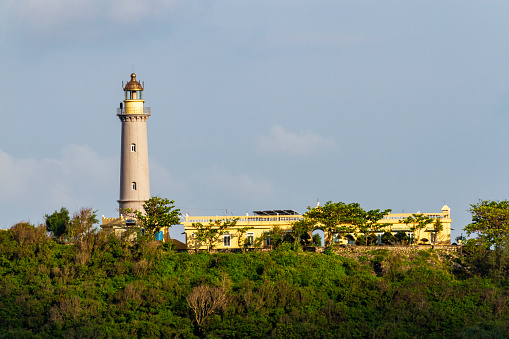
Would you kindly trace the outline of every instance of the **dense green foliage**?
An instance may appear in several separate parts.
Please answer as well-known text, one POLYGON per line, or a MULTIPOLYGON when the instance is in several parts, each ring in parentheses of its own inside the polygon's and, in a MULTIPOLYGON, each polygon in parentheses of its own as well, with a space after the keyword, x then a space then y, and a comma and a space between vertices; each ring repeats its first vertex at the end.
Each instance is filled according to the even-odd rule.
POLYGON ((507 286, 499 280, 473 276, 463 269, 452 270, 449 264, 431 250, 413 252, 407 256, 387 250, 370 251, 353 258, 339 256, 329 249, 326 254, 295 252, 285 243, 272 252, 222 253, 173 253, 167 245, 139 238, 134 244, 119 238, 90 233, 84 241, 88 246, 59 244, 47 235, 45 228, 19 223, 10 230, 0 232, 0 337, 159 338, 183 337, 278 338, 302 337, 317 338, 406 338, 457 337, 462 338, 507 337, 509 320, 507 286))
POLYGON ((325 245, 330 247, 333 243, 333 236, 347 238, 350 233, 355 233, 357 237, 356 243, 367 246, 370 242, 371 235, 376 236, 376 232, 390 224, 378 222, 392 211, 390 210, 380 211, 380 209, 366 211, 357 203, 351 203, 347 204, 342 202, 333 203, 329 201, 322 206, 317 206, 313 208, 308 206, 308 211, 304 214, 302 219, 293 224, 293 232, 299 239, 304 240, 304 246, 307 239, 305 239, 306 234, 316 229, 323 230, 325 237, 325 245))
POLYGON ((68 229, 68 225, 70 221, 69 211, 63 206, 60 211, 56 211, 50 215, 46 214, 44 217, 47 230, 52 233, 54 237, 59 238, 67 233, 68 229))
MULTIPOLYGON (((333 243, 333 234, 336 233, 340 235, 355 232, 357 225, 361 225, 363 223, 366 212, 362 209, 358 203, 351 203, 347 204, 342 202, 333 203, 329 201, 322 206, 317 206, 313 208, 310 206, 307 207, 308 211, 303 215, 304 217, 301 221, 294 224, 294 232, 296 227, 310 231, 317 229, 324 231, 325 237, 325 246, 331 246, 333 243)), ((296 234, 303 233, 302 232, 296 232, 296 234)))
POLYGON ((175 208, 174 204, 174 200, 170 200, 166 198, 162 198, 157 196, 154 196, 144 202, 143 207, 144 211, 133 210, 128 207, 125 211, 126 214, 138 220, 145 232, 152 235, 160 232, 163 227, 168 227, 180 223, 180 209, 175 208))
POLYGON ((472 222, 464 228, 468 236, 475 236, 475 238, 471 238, 466 241, 466 246, 467 250, 470 254, 470 262, 479 274, 491 276, 500 279, 505 279, 509 278, 509 201, 499 201, 481 200, 477 203, 471 205, 470 211, 472 215, 472 222))

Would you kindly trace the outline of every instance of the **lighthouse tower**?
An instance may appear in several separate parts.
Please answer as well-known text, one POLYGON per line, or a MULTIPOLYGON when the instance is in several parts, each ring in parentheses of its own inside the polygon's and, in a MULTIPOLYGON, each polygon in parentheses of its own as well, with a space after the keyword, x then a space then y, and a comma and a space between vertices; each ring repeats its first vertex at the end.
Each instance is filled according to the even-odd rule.
POLYGON ((151 114, 149 108, 144 107, 144 100, 142 99, 143 87, 136 79, 136 73, 131 73, 131 79, 123 88, 125 95, 123 102, 117 110, 117 115, 122 123, 121 134, 121 152, 120 175, 120 196, 118 201, 120 215, 124 214, 124 210, 128 208, 144 212, 143 207, 143 203, 150 198, 149 169, 146 121, 151 114))

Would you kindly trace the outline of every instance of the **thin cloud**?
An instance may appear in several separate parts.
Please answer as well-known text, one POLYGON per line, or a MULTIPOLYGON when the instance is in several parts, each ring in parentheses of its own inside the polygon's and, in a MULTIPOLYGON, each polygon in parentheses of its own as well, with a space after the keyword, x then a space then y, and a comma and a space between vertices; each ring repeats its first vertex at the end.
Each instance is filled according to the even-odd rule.
MULTIPOLYGON (((66 206, 93 205, 103 192, 112 190, 118 181, 118 170, 117 159, 102 157, 88 147, 73 144, 64 147, 60 158, 32 159, 16 158, 0 149, 0 202, 14 209, 32 207, 51 209, 60 206, 66 206)), ((32 211, 26 211, 27 215, 32 211)))
POLYGON ((125 35, 129 32, 138 32, 155 21, 167 19, 183 2, 183 0, 148 0, 142 1, 124 0, 27 0, 25 1, 10 1, 6 7, 11 13, 10 20, 23 36, 33 40, 41 39, 45 41, 64 40, 70 39, 74 40, 87 39, 95 37, 103 37, 106 32, 121 30, 125 35))
POLYGON ((202 173, 202 180, 207 187, 207 190, 220 193, 221 195, 234 197, 242 200, 257 201, 266 199, 274 194, 274 188, 272 183, 266 179, 256 178, 244 173, 238 174, 234 174, 228 173, 225 169, 215 166, 202 173))
POLYGON ((169 198, 170 200, 174 200, 176 195, 182 194, 185 192, 189 191, 189 185, 187 181, 181 179, 179 180, 173 177, 167 169, 159 163, 157 159, 149 158, 150 166, 150 178, 151 196, 159 196, 169 198))
POLYGON ((319 34, 303 33, 301 34, 295 33, 289 34, 280 34, 268 37, 268 42, 270 46, 281 49, 284 48, 328 48, 349 47, 356 45, 360 45, 366 42, 366 38, 360 35, 336 34, 319 34))
POLYGON ((337 146, 336 142, 331 138, 326 138, 318 134, 309 132, 301 134, 299 134, 287 131, 279 126, 273 126, 270 131, 268 136, 260 137, 258 141, 258 151, 265 153, 301 155, 308 155, 319 152, 320 150, 334 148, 337 146))

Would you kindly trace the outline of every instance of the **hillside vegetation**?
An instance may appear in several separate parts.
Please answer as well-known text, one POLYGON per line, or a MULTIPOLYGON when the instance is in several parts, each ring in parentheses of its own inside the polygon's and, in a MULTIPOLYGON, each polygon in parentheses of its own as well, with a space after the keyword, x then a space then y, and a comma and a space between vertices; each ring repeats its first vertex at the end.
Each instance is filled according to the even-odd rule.
POLYGON ((166 245, 140 238, 133 243, 118 238, 92 233, 72 244, 62 244, 47 236, 45 228, 20 224, 7 231, 0 232, 0 337, 131 338, 212 337, 237 338, 437 338, 504 338, 509 336, 508 286, 505 279, 495 279, 477 274, 466 258, 445 258, 432 250, 418 251, 405 255, 377 247, 356 259, 340 256, 331 251, 322 254, 294 251, 285 243, 272 252, 222 253, 175 253, 166 245))

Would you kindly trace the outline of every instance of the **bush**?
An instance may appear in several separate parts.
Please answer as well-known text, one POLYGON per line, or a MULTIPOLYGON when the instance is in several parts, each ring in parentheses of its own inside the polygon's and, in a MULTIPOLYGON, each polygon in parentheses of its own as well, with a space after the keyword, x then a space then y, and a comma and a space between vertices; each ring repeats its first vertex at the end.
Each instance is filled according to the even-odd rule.
POLYGON ((284 243, 273 252, 223 253, 177 253, 167 250, 157 242, 144 241, 131 243, 117 238, 94 235, 89 259, 80 263, 74 261, 78 246, 59 244, 50 238, 30 243, 20 230, 32 232, 37 228, 18 226, 17 235, 12 230, 0 232, 0 337, 187 337, 303 337, 358 337, 462 337, 508 337, 509 309, 507 305, 507 282, 465 275, 458 279, 445 267, 438 265, 433 249, 413 253, 409 258, 385 248, 375 248, 351 259, 335 254, 332 247, 325 248, 324 254, 291 252, 292 244, 284 243))

